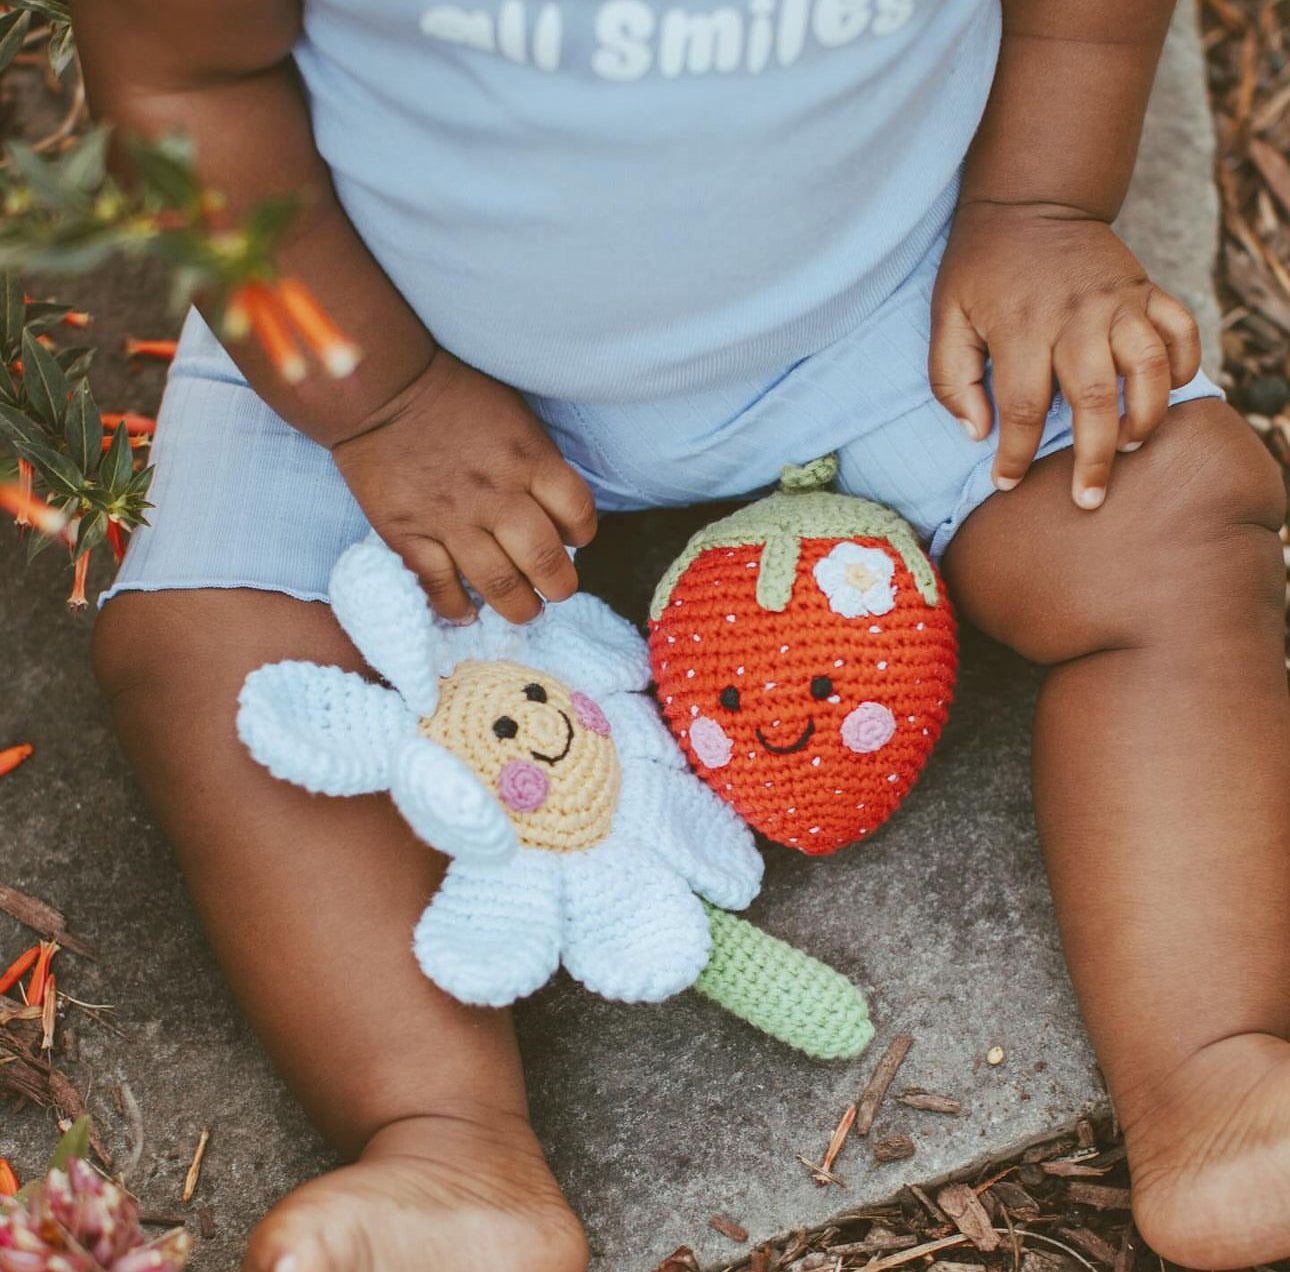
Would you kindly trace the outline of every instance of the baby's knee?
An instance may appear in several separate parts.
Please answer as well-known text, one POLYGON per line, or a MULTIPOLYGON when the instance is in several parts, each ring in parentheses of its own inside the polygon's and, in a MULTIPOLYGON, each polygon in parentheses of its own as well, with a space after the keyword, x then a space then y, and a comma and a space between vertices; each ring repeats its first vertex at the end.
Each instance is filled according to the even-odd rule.
POLYGON ((1222 402, 1206 400, 1175 407, 1161 430, 1136 460, 1149 470, 1146 493, 1149 528, 1139 560, 1145 575, 1140 581, 1166 610, 1179 603, 1193 613, 1210 605, 1220 609, 1237 600, 1261 599, 1280 609, 1283 579, 1277 532, 1286 514, 1286 492, 1278 465, 1242 417, 1222 402))

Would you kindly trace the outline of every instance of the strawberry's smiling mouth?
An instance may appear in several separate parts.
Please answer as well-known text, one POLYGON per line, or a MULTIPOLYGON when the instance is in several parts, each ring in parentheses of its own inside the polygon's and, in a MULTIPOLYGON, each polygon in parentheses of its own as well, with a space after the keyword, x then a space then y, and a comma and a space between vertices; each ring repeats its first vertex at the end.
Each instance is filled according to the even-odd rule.
POLYGON ((793 744, 786 746, 778 746, 771 743, 765 736, 759 725, 755 731, 755 735, 765 749, 774 754, 790 754, 799 751, 805 747, 814 733, 815 725, 813 717, 793 744))

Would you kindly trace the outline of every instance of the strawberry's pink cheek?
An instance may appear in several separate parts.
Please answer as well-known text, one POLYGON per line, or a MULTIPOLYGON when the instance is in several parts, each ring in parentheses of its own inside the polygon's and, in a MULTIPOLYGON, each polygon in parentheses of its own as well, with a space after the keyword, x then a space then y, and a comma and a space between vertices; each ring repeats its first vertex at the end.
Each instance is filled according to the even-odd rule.
POLYGON ((870 753, 878 750, 890 741, 896 730, 895 717, 888 707, 875 701, 865 701, 855 708, 845 717, 840 730, 843 743, 850 749, 859 753, 870 753))
POLYGON ((695 754, 704 766, 711 769, 722 768, 730 762, 733 750, 733 742, 717 721, 705 716, 699 716, 691 722, 689 729, 690 742, 695 754))

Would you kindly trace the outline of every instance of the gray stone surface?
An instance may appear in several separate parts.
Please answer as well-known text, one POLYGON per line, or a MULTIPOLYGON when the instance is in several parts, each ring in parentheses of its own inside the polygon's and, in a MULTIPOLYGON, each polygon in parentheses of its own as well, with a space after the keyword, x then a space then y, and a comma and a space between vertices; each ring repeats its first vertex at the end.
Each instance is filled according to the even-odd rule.
MULTIPOLYGON (((681 1241, 717 1263, 741 1251, 704 1225, 714 1211, 730 1213, 758 1237, 817 1221, 1049 1134, 1104 1098, 1064 974, 1028 807, 1028 729, 1037 674, 996 647, 969 634, 955 716, 928 774, 897 819, 864 849, 817 862, 772 849, 767 889, 752 913, 758 922, 835 963, 867 988, 880 1033, 870 1053, 854 1064, 815 1065, 779 1048, 692 995, 653 1009, 609 1006, 561 982, 524 1007, 520 1017, 538 1124, 559 1176, 587 1221, 604 1272, 645 1272, 681 1241), (910 1133, 918 1148, 913 1160, 878 1167, 852 1145, 839 1166, 847 1189, 816 1189, 794 1157, 820 1155, 833 1125, 888 1040, 902 1030, 917 1039, 898 1081, 960 1096, 965 1112, 958 1120, 887 1105, 877 1129, 910 1133), (997 1044, 1007 1056, 997 1068, 982 1059, 997 1044)), ((332 1160, 284 1094, 223 989, 172 861, 117 755, 85 661, 89 624, 61 612, 62 566, 51 552, 25 572, 11 541, 0 549, 0 745, 30 739, 38 756, 0 784, 0 878, 65 908, 76 928, 100 943, 101 961, 65 960, 63 986, 86 1001, 114 1003, 122 1038, 89 1020, 78 1021, 82 1059, 69 1067, 119 1155, 127 1152, 126 1124, 109 1097, 115 1082, 128 1080, 142 1108, 147 1142, 131 1181, 149 1210, 193 1214, 177 1200, 188 1158, 202 1125, 214 1130, 196 1203, 209 1204, 219 1230, 193 1261, 199 1272, 233 1268, 246 1228, 276 1197, 332 1160)), ((1215 231, 1208 132, 1195 35, 1181 18, 1170 43, 1144 149, 1142 173, 1124 223, 1162 281, 1200 310, 1212 349, 1215 323, 1208 277, 1215 231)), ((590 580, 627 612, 640 615, 646 590, 695 518, 624 518, 608 523, 588 563, 590 580)), ((107 340, 160 330, 154 279, 117 270, 74 295, 100 312, 107 340)), ((0 1112, 0 1150, 30 1172, 44 1159, 55 1133, 49 1113, 0 1112)), ((146 407, 156 382, 127 378, 109 358, 101 395, 115 406, 146 407)), ((25 940, 17 926, 0 916, 0 962, 25 940)))

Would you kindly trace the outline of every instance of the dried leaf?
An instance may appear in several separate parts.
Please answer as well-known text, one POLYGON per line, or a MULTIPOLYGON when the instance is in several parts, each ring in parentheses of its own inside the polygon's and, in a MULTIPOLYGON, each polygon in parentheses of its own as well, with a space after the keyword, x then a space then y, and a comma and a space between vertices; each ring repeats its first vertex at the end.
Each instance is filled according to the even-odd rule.
POLYGON ((738 1243, 745 1243, 748 1239, 748 1231, 726 1215, 718 1214, 709 1218, 708 1226, 719 1233, 738 1243))
POLYGON ((693 1252, 689 1247, 681 1246, 658 1265, 654 1272, 702 1272, 693 1252))
POLYGON ((915 1155, 915 1145, 908 1136, 901 1134, 891 1134, 875 1139, 872 1143, 873 1157, 880 1162, 890 1162, 907 1159, 915 1155))
POLYGON ((937 1196, 937 1203, 959 1230, 982 1252, 990 1252, 998 1248, 1001 1236, 993 1230, 990 1219, 975 1191, 968 1184, 956 1183, 941 1189, 937 1196))
POLYGON ((1252 137, 1247 148, 1251 158, 1266 182, 1268 188, 1286 211, 1290 213, 1290 165, 1277 149, 1256 137, 1252 137))

